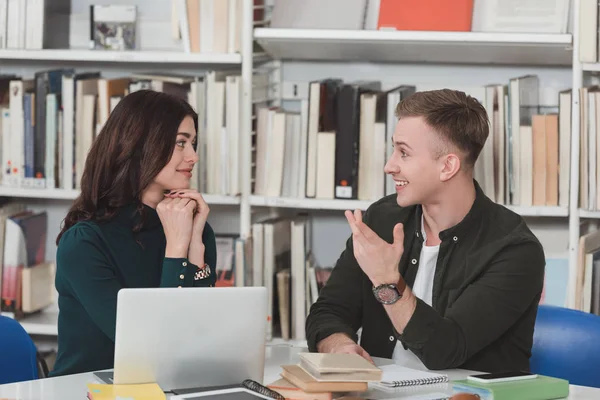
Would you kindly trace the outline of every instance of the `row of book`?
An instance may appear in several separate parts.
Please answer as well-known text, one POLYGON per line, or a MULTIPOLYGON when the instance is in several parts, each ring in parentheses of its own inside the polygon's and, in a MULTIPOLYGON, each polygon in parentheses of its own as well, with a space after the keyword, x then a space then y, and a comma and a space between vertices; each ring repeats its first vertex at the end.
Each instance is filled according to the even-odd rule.
POLYGON ((247 277, 245 286, 263 286, 267 288, 269 317, 267 323, 267 340, 277 337, 288 339, 305 340, 305 321, 311 305, 315 302, 321 289, 328 280, 332 268, 319 266, 312 251, 312 224, 307 215, 299 214, 292 217, 280 217, 263 219, 253 223, 251 229, 251 244, 250 269, 246 271, 247 277))
MULTIPOLYGON (((241 51, 241 45, 243 22, 243 0, 174 0, 173 3, 177 17, 174 30, 176 38, 180 38, 185 52, 202 53, 236 53, 241 51)), ((263 22, 265 14, 264 9, 264 0, 253 0, 254 7, 253 16, 254 23, 259 25, 263 22)))
POLYGON ((596 230, 580 236, 578 246, 578 256, 576 268, 575 295, 575 302, 573 306, 574 309, 595 314, 600 316, 600 230, 596 230))
MULTIPOLYGON (((399 85, 385 91, 379 81, 344 82, 336 77, 306 83, 307 101, 302 103, 300 112, 288 111, 280 107, 257 106, 256 133, 253 139, 253 193, 264 196, 333 199, 355 199, 372 201, 395 192, 394 182, 384 174, 384 165, 392 153, 391 141, 396 124, 395 109, 398 103, 415 92, 416 87, 411 85, 399 85)), ((475 166, 475 176, 488 196, 498 204, 527 206, 567 206, 569 197, 571 121, 571 90, 560 91, 556 100, 557 106, 547 110, 540 106, 539 93, 539 79, 535 74, 512 78, 508 84, 492 84, 472 89, 469 94, 479 100, 487 111, 490 124, 489 136, 475 166)))
POLYGON ((53 27, 63 27, 69 25, 69 9, 70 5, 68 0, 0 0, 0 48, 38 50, 44 48, 50 48, 59 47, 68 42, 68 31, 63 29, 53 29, 53 27))
MULTIPOLYGON (((425 2, 418 0, 330 0, 323 2, 316 0, 275 0, 271 20, 271 27, 278 28, 319 29, 437 31, 521 32, 544 33, 566 33, 568 28, 568 16, 572 4, 571 0, 540 1, 536 0, 521 0, 518 7, 513 3, 493 0, 489 1, 455 0, 451 2, 444 0, 429 0, 425 2)), ((595 0, 581 0, 591 2, 595 0)))
POLYGON ((579 206, 581 209, 594 211, 600 210, 600 112, 600 87, 596 86, 586 86, 581 88, 579 93, 580 115, 580 148, 579 167, 580 171, 579 200, 579 206))
POLYGON ((1 301, 0 310, 18 318, 24 315, 36 312, 52 304, 54 300, 54 284, 55 268, 54 263, 45 260, 48 225, 48 217, 45 211, 35 212, 25 207, 23 203, 9 201, 1 198, 0 213, 0 295, 1 301))
POLYGON ((209 71, 199 76, 189 76, 155 73, 136 73, 120 78, 103 78, 99 72, 77 72, 72 69, 37 71, 32 79, 14 75, 0 75, 0 122, 2 169, 2 184, 11 187, 77 189, 82 175, 86 157, 94 139, 114 108, 124 96, 137 90, 148 89, 172 94, 186 100, 199 114, 198 150, 200 162, 194 166, 192 186, 207 194, 237 195, 240 191, 239 122, 241 91, 241 76, 236 72, 209 71))

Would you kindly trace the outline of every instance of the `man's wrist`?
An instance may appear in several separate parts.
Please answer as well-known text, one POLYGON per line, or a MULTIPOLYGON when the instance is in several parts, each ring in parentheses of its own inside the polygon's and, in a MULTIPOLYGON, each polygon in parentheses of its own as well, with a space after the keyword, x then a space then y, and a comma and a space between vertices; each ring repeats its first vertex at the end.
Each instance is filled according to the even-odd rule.
POLYGON ((338 346, 344 344, 351 344, 355 343, 350 337, 343 333, 335 333, 318 342, 316 346, 319 353, 329 353, 338 346))
POLYGON ((374 277, 370 279, 374 287, 375 287, 386 284, 392 284, 396 285, 400 280, 402 278, 399 272, 397 271, 392 273, 380 276, 374 277))

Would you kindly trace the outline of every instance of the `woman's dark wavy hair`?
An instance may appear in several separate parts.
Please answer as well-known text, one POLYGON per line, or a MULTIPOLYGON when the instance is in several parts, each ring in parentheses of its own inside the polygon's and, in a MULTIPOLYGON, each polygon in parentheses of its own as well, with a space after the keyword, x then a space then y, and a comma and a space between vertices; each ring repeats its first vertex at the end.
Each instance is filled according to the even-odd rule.
POLYGON ((192 117, 197 132, 198 128, 197 114, 187 102, 177 97, 165 93, 148 90, 140 90, 127 95, 118 103, 94 141, 85 162, 84 172, 81 178, 81 192, 64 219, 62 228, 56 240, 57 245, 65 231, 80 221, 94 220, 101 222, 111 220, 123 205, 136 203, 137 209, 141 214, 141 224, 133 229, 138 232, 144 219, 144 212, 141 196, 144 190, 170 160, 174 149, 179 126, 186 116, 192 117))

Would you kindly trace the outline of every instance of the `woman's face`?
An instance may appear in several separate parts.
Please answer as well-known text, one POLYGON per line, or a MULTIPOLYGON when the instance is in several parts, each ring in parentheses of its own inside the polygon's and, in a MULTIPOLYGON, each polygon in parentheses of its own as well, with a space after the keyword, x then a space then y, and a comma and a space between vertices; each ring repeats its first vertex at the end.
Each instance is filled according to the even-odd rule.
POLYGON ((194 165, 198 160, 198 156, 195 149, 196 137, 196 132, 194 122, 190 116, 186 116, 180 124, 177 135, 174 150, 170 160, 154 179, 154 184, 158 186, 163 190, 168 190, 185 189, 189 188, 192 175, 192 169, 194 165))

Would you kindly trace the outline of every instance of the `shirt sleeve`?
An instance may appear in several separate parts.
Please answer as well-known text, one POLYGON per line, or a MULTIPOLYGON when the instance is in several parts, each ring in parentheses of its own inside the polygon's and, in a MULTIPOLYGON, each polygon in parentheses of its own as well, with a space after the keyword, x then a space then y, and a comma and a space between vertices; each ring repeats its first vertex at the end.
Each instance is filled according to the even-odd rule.
POLYGON ((505 332, 531 307, 536 305, 542 290, 544 274, 545 260, 543 250, 538 243, 532 241, 510 245, 496 256, 481 277, 465 289, 443 316, 420 299, 417 300, 416 308, 403 333, 396 336, 421 359, 428 369, 442 369, 457 368, 478 352, 500 337, 505 332))
POLYGON ((73 295, 79 302, 90 317, 103 333, 114 342, 115 334, 117 298, 118 292, 122 287, 116 275, 115 268, 111 263, 96 232, 90 226, 81 225, 72 228, 65 232, 57 248, 57 276, 59 273, 68 285, 73 295))
POLYGON ((215 286, 216 280, 216 242, 214 232, 211 226, 207 223, 203 232, 202 240, 205 246, 205 265, 199 266, 192 263, 186 258, 164 258, 161 279, 161 287, 210 287, 215 286))

